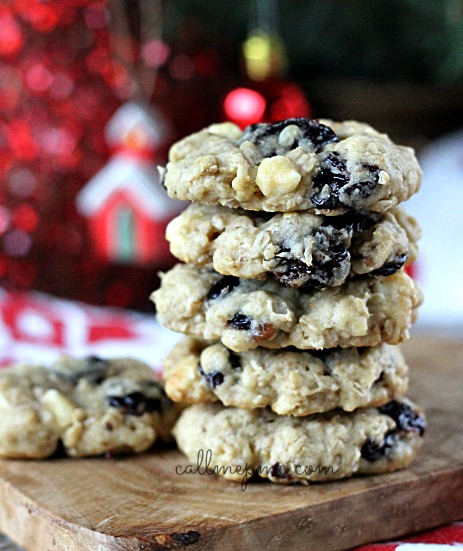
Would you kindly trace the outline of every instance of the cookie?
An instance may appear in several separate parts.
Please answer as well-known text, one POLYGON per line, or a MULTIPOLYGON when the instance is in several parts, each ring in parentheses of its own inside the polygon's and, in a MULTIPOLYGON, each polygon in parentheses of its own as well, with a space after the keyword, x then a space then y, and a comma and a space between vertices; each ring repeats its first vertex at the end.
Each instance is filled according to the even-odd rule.
POLYGON ((209 345, 205 342, 187 338, 177 344, 163 364, 166 392, 174 401, 186 403, 199 403, 220 401, 223 405, 247 409, 252 409, 268 407, 280 415, 304 416, 339 408, 349 412, 360 407, 381 405, 406 392, 408 383, 408 368, 398 347, 383 344, 373 348, 332 349, 320 352, 310 352, 293 349, 274 350, 261 348, 241 353, 232 352, 220 343, 209 345))
POLYGON ((271 279, 290 287, 324 287, 341 285, 349 275, 372 273, 379 275, 391 275, 407 264, 415 260, 418 252, 416 243, 421 234, 417 222, 397 206, 384 215, 372 213, 368 216, 352 212, 336 218, 298 212, 270 215, 226 208, 192 204, 168 225, 166 235, 172 253, 182 261, 211 268, 224 275, 256 279, 271 279))
POLYGON ((350 413, 335 411, 303 417, 279 416, 267 410, 246 410, 235 408, 228 408, 215 404, 197 404, 184 409, 173 431, 178 445, 190 461, 198 464, 205 459, 209 472, 221 475, 230 480, 247 482, 253 474, 281 484, 320 482, 349 477, 355 474, 385 473, 407 467, 414 457, 422 442, 425 429, 424 414, 420 408, 407 399, 401 399, 377 408, 360 409, 350 413))
POLYGON ((416 310, 422 299, 418 285, 401 270, 388 277, 363 276, 350 280, 342 286, 320 290, 286 288, 273 281, 261 281, 224 276, 204 268, 179 264, 162 276, 161 287, 150 296, 155 301, 159 322, 170 329, 195 337, 213 340, 221 340, 223 344, 234 351, 243 351, 259 347, 278 348, 292 346, 301 349, 322 349, 340 347, 376 346, 381 342, 397 344, 408 339, 410 327, 416 316, 416 310))
POLYGON ((44 458, 54 454, 60 443, 67 455, 78 457, 143 451, 151 447, 157 437, 168 440, 171 436, 170 431, 177 417, 177 408, 166 396, 162 385, 148 365, 129 359, 104 360, 93 356, 82 360, 63 358, 50 366, 20 365, 0 370, 0 456, 15 458, 44 458))
POLYGON ((167 166, 161 170, 162 181, 170 197, 194 202, 260 211, 283 212, 307 210, 336 216, 350 209, 383 212, 406 200, 420 189, 422 174, 412 148, 396 145, 384 134, 379 133, 369 125, 353 121, 338 122, 297 118, 270 124, 251 125, 243 131, 231 123, 216 124, 183 139, 171 147, 167 166))

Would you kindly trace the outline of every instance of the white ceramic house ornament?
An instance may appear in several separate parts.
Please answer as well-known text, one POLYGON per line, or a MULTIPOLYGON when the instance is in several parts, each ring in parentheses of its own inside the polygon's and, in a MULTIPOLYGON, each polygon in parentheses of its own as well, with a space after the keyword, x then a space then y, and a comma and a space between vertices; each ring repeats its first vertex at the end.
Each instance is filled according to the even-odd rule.
POLYGON ((89 219, 89 228, 96 254, 110 262, 143 265, 154 265, 168 255, 168 245, 164 238, 165 228, 170 219, 181 210, 182 204, 169 198, 161 185, 156 163, 165 161, 157 157, 160 146, 164 144, 167 131, 167 125, 159 113, 153 112, 136 103, 131 102, 122 106, 109 121, 106 130, 107 141, 113 152, 112 158, 107 165, 90 180, 77 196, 77 206, 80 213, 89 219))

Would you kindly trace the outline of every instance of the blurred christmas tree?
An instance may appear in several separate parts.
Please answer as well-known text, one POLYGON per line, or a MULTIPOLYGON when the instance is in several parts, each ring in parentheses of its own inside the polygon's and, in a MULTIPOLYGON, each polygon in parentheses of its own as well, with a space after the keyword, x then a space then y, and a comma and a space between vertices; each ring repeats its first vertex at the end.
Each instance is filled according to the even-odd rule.
MULTIPOLYGON (((427 2, 416 0, 294 0, 287 2, 279 0, 280 31, 288 50, 292 76, 305 83, 314 75, 334 74, 352 78, 361 78, 385 81, 453 82, 463 77, 463 2, 459 0, 434 0, 427 2)), ((251 23, 256 24, 256 2, 227 0, 215 3, 204 0, 181 0, 170 3, 170 17, 166 22, 166 36, 171 39, 175 36, 179 24, 187 18, 195 23, 197 30, 208 33, 208 40, 218 48, 238 52, 251 23)))
MULTIPOLYGON (((153 160, 164 163, 168 141, 205 125, 219 116, 220 91, 227 82, 227 73, 216 51, 204 47, 185 19, 178 23, 178 35, 171 46, 154 33, 152 23, 161 16, 158 2, 75 0, 52 2, 37 0, 10 0, 0 6, 0 195, 0 276, 2 286, 15 289, 36 289, 93 303, 149 308, 148 294, 156 284, 158 269, 166 265, 165 252, 145 265, 114 263, 98 254, 86 221, 76 208, 76 197, 85 184, 106 165, 112 152, 104 140, 105 126, 118 107, 135 96, 135 66, 143 85, 150 82, 151 88, 147 99, 160 107, 173 130, 158 140, 161 148, 152 153, 153 160)), ((151 196, 145 184, 145 198, 151 196)), ((162 231, 154 238, 161 239, 162 231)))

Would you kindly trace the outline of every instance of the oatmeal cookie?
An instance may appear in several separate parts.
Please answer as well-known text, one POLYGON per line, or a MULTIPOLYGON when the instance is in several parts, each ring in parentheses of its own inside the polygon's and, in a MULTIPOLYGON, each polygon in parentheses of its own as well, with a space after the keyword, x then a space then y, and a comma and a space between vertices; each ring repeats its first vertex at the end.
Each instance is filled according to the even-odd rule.
POLYGON ((60 442, 66 454, 75 457, 145 451, 159 438, 169 439, 171 429, 178 415, 177 408, 165 394, 162 384, 155 376, 151 368, 144 363, 129 359, 106 360, 93 356, 81 360, 64 357, 50 366, 22 365, 1 369, 0 375, 0 456, 15 458, 44 458, 54 454, 60 442))
POLYGON ((341 285, 349 275, 372 273, 376 275, 391 275, 417 258, 417 241, 421 235, 417 221, 397 206, 384 214, 371 213, 367 215, 351 212, 339 217, 330 217, 298 212, 270 215, 226 208, 192 204, 168 225, 166 235, 172 253, 182 261, 211 268, 224 275, 255 279, 273 279, 285 286, 294 287, 328 287, 341 285))
POLYGON ((220 401, 223 405, 247 409, 252 409, 268 407, 280 415, 304 416, 339 408, 349 412, 360 407, 381 405, 406 392, 408 383, 408 368, 398 347, 384 344, 371 348, 330 349, 319 352, 312 352, 289 349, 274 350, 261 348, 236 354, 220 343, 208 344, 203 341, 186 338, 177 345, 166 359, 164 365, 164 375, 167 394, 175 401, 186 403, 200 403, 220 401))
POLYGON ((174 428, 174 433, 178 445, 190 462, 199 462, 205 458, 210 471, 235 481, 247 482, 252 475, 267 478, 276 483, 301 483, 320 482, 349 477, 355 474, 368 474, 389 472, 407 467, 414 457, 422 442, 425 429, 425 422, 423 410, 403 397, 376 408, 359 409, 351 413, 335 411, 303 417, 279 416, 265 409, 251 411, 235 408, 226 408, 217 404, 196 404, 185 409, 174 428))
POLYGON ((378 132, 369 125, 353 121, 339 122, 294 118, 271 124, 254 124, 242 131, 232 123, 216 124, 183 139, 171 147, 167 166, 161 170, 162 181, 171 197, 194 202, 260 211, 283 212, 306 210, 331 215, 337 215, 351 209, 384 212, 409 198, 420 189, 422 175, 414 151, 408 147, 396 145, 384 134, 378 132))
POLYGON ((221 340, 223 344, 234 351, 239 352, 259 347, 276 348, 291 346, 301 349, 320 349, 343 347, 375 346, 382 342, 397 344, 408 339, 410 327, 416 316, 416 311, 423 297, 416 283, 402 270, 388 277, 367 275, 350 280, 342 286, 319 290, 286 288, 273 281, 261 281, 224 276, 204 268, 179 264, 162 276, 161 287, 150 296, 156 305, 159 322, 172 330, 203 339, 221 340))

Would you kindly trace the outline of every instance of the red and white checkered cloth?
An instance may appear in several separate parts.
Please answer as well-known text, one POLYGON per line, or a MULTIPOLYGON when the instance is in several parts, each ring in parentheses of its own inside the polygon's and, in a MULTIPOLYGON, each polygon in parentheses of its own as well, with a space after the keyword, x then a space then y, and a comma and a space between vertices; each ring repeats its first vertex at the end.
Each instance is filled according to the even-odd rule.
MULTIPOLYGON (((13 362, 49 363, 62 354, 66 354, 78 357, 93 354, 105 357, 130 356, 144 361, 157 370, 161 369, 162 359, 180 337, 163 328, 157 323, 154 316, 115 309, 94 307, 74 302, 56 299, 38 293, 18 294, 0 290, 0 365, 6 365, 13 362)), ((403 538, 398 542, 375 544, 360 547, 357 551, 441 551, 463 549, 463 521, 409 538, 403 538)))
POLYGON ((444 526, 437 529, 410 537, 402 538, 397 542, 375 544, 371 544, 356 548, 356 551, 456 551, 463 548, 463 522, 459 522, 448 526, 444 526))
POLYGON ((162 359, 180 337, 161 327, 157 322, 154 315, 140 314, 134 312, 110 308, 101 308, 75 302, 56 299, 39 293, 11 293, 0 289, 0 366, 16 362, 50 363, 63 354, 79 357, 92 354, 104 356, 108 358, 130 356, 146 362, 156 370, 160 369, 162 359))

